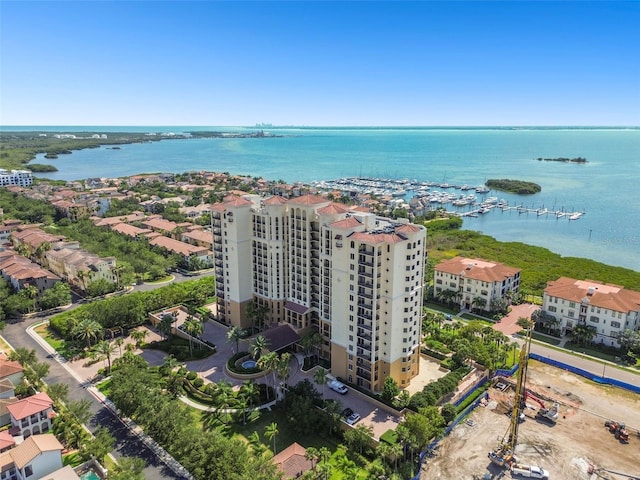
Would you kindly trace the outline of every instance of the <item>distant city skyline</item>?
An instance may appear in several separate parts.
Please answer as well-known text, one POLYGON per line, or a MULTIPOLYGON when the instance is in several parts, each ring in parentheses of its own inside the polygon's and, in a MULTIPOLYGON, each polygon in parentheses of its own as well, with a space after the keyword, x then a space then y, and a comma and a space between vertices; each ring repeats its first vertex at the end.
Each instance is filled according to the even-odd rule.
POLYGON ((250 126, 261 123, 277 125, 320 126, 640 126, 640 3, 635 1, 575 2, 288 2, 19 1, 7 0, 0 2, 0 125, 131 125, 250 126))

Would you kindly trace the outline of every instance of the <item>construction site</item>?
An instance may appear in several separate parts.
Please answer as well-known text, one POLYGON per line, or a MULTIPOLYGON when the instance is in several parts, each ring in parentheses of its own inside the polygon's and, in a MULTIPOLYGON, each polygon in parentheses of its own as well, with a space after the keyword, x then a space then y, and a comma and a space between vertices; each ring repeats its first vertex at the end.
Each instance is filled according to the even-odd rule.
POLYGON ((601 385, 561 369, 528 359, 530 337, 522 350, 519 369, 513 378, 495 378, 489 390, 489 398, 454 429, 438 446, 423 464, 420 479, 424 480, 530 478, 561 480, 631 479, 640 480, 640 395, 615 387, 601 385))

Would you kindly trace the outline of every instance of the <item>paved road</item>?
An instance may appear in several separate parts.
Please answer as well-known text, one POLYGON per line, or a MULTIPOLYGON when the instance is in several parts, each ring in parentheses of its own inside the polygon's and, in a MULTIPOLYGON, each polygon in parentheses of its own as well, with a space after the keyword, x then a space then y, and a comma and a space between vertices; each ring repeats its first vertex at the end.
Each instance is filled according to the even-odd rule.
POLYGON ((616 368, 610 362, 602 363, 593 360, 589 357, 585 356, 578 356, 541 345, 536 343, 532 343, 531 348, 531 352, 551 359, 557 361, 580 368, 596 375, 612 378, 633 385, 640 385, 640 375, 630 371, 616 368))
POLYGON ((50 366, 49 375, 45 380, 48 384, 59 383, 66 383, 69 387, 69 399, 75 401, 86 399, 91 400, 91 410, 94 415, 88 426, 92 432, 99 426, 107 427, 116 440, 116 446, 113 453, 116 457, 123 456, 133 456, 142 458, 146 464, 144 475, 147 480, 174 479, 182 479, 170 469, 135 435, 108 409, 82 387, 76 379, 54 359, 48 357, 48 353, 32 338, 26 332, 26 328, 30 325, 41 321, 46 318, 35 318, 20 323, 10 324, 2 331, 2 335, 14 348, 21 347, 35 350, 38 360, 47 362, 50 366))

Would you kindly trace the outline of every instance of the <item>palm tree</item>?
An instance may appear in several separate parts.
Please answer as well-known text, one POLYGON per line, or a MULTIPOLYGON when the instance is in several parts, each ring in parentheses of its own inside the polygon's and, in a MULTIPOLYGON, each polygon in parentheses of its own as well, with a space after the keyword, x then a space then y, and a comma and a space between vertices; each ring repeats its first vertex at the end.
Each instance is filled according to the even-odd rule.
POLYGON ((118 347, 119 355, 120 356, 122 356, 122 350, 121 348, 124 342, 124 340, 122 337, 118 337, 114 342, 117 347, 118 347))
POLYGON ((226 334, 227 341, 235 343, 235 353, 239 353, 239 341, 246 336, 246 331, 241 328, 237 326, 233 326, 229 328, 226 334))
POLYGON ((267 451, 267 447, 261 442, 260 437, 257 431, 253 431, 248 437, 248 441, 252 448, 255 455, 260 457, 267 451))
POLYGON ((516 322, 516 325, 520 326, 522 329, 526 330, 533 329, 534 325, 534 323, 530 318, 524 317, 519 317, 516 322))
POLYGON ((93 349, 99 354, 102 359, 106 359, 108 363, 108 367, 107 372, 110 373, 111 369, 111 355, 115 352, 115 347, 107 341, 103 340, 97 344, 93 349))
POLYGON ((571 332, 571 337, 572 341, 579 345, 584 345, 591 341, 596 332, 595 327, 580 324, 575 327, 571 332))
POLYGON ((74 326, 73 331, 73 336, 81 340, 84 340, 88 349, 91 345, 91 342, 96 340, 98 337, 102 337, 102 327, 100 323, 95 320, 85 317, 79 323, 74 326))
POLYGON ((140 348, 140 347, 144 341, 144 340, 147 335, 147 331, 145 330, 134 330, 131 334, 132 339, 134 340, 136 344, 136 348, 140 348))
POLYGON ((515 366, 516 358, 516 352, 519 346, 519 344, 518 343, 514 341, 509 346, 513 353, 513 362, 512 362, 515 366))
POLYGON ((250 353, 254 360, 258 361, 262 355, 268 351, 268 341, 265 337, 261 335, 257 335, 250 344, 250 353))
POLYGON ((180 365, 180 363, 171 353, 164 358, 163 363, 161 367, 162 371, 170 373, 178 366, 180 365))
POLYGON ((314 380, 316 384, 321 385, 322 385, 322 396, 324 400, 325 389, 325 386, 328 380, 327 374, 328 376, 328 374, 327 370, 321 367, 315 371, 314 376, 314 380))
POLYGON ((242 385, 240 391, 243 395, 247 398, 249 407, 252 408, 254 401, 256 397, 259 393, 259 388, 253 380, 245 380, 242 385))
POLYGON ((275 369, 280 380, 282 382, 286 384, 288 380, 290 373, 291 369, 290 365, 291 359, 291 353, 285 351, 279 358, 275 369))
POLYGON ((279 433, 278 426, 276 422, 272 422, 272 423, 266 426, 265 429, 265 435, 268 439, 273 441, 273 450, 274 454, 277 453, 276 448, 276 444, 275 439, 276 437, 279 433))
POLYGON ((77 277, 80 281, 82 286, 82 289, 85 293, 87 289, 86 280, 91 277, 90 276, 90 271, 86 270, 81 270, 77 271, 77 277))
POLYGON ((163 335, 165 339, 169 338, 172 332, 173 325, 175 318, 170 314, 164 314, 161 319, 158 325, 158 328, 163 335))
POLYGON ((313 471, 315 471, 316 465, 317 460, 318 462, 319 454, 319 450, 314 447, 311 446, 306 448, 305 455, 305 459, 308 461, 312 462, 312 467, 313 471))
POLYGON ((269 352, 258 359, 257 364, 258 367, 264 370, 271 370, 272 374, 273 382, 273 386, 275 389, 275 375, 276 375, 275 371, 278 365, 279 360, 276 352, 269 352))
POLYGON ((189 316, 186 320, 182 327, 183 331, 188 334, 189 338, 190 352, 193 357, 193 339, 200 336, 203 331, 203 326, 201 322, 197 319, 195 317, 189 316))

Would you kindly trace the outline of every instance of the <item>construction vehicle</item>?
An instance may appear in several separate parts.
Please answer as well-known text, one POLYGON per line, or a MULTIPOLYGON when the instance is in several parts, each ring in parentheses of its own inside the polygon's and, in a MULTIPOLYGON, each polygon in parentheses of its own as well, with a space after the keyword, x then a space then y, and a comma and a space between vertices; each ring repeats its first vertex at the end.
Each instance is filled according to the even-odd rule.
POLYGON ((513 477, 515 475, 527 478, 531 478, 549 480, 549 472, 540 467, 536 466, 526 466, 515 464, 513 464, 510 469, 513 477))
POLYGON ((629 433, 627 429, 625 424, 615 421, 607 420, 604 424, 609 430, 610 433, 613 433, 616 439, 623 443, 629 443, 629 433))
POLYGON ((542 400, 529 391, 525 391, 525 397, 530 399, 534 401, 540 405, 540 409, 536 412, 536 418, 543 420, 554 425, 557 421, 559 414, 559 404, 556 402, 554 402, 551 408, 546 408, 546 406, 542 400))
POLYGON ((533 328, 529 328, 519 358, 519 366, 510 423, 509 427, 498 446, 492 451, 488 453, 491 462, 499 466, 507 466, 518 461, 514 454, 518 438, 519 421, 525 405, 525 387, 532 333, 533 328))

